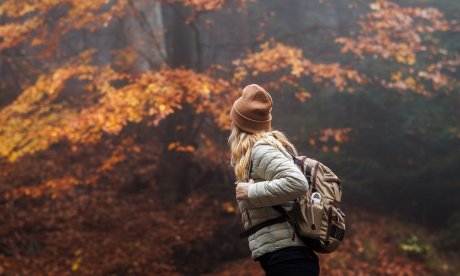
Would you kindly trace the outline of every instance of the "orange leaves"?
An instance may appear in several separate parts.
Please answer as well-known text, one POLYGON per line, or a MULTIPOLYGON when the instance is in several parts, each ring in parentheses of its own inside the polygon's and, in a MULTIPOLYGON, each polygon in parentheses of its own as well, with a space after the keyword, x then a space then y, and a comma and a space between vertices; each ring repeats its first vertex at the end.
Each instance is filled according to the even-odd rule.
POLYGON ((293 95, 302 102, 305 102, 305 100, 311 97, 311 94, 308 92, 304 90, 302 90, 298 92, 293 95))
POLYGON ((437 90, 445 87, 450 90, 454 90, 456 87, 460 87, 460 83, 454 78, 449 77, 449 73, 455 73, 457 70, 457 68, 460 64, 460 58, 456 58, 456 59, 441 61, 437 63, 429 65, 425 70, 418 72, 418 76, 422 80, 428 80, 432 82, 433 88, 437 90))
POLYGON ((379 0, 371 4, 372 12, 368 14, 360 21, 361 33, 356 39, 343 38, 338 38, 336 42, 343 44, 342 52, 351 52, 362 58, 364 54, 375 55, 385 59, 394 58, 397 62, 405 64, 412 65, 416 62, 416 53, 420 51, 425 51, 426 47, 422 43, 421 35, 424 33, 429 33, 437 31, 447 31, 449 27, 449 22, 445 20, 441 12, 433 8, 402 7, 390 1, 383 1, 379 0))
POLYGON ((110 170, 111 169, 117 164, 122 161, 126 159, 126 155, 125 152, 128 151, 132 151, 139 152, 140 150, 138 146, 132 144, 135 142, 133 137, 124 138, 120 145, 118 145, 112 153, 110 157, 106 160, 104 162, 97 170, 97 173, 99 173, 110 170))
POLYGON ((68 190, 72 188, 80 183, 76 178, 70 177, 63 177, 65 178, 54 179, 46 182, 37 186, 27 187, 21 187, 10 191, 3 195, 5 199, 16 199, 22 196, 32 197, 33 198, 37 198, 45 194, 49 195, 53 198, 56 198, 57 194, 64 191, 68 190))
POLYGON ((195 151, 195 147, 194 147, 190 145, 184 146, 182 145, 178 142, 173 142, 175 143, 170 143, 168 146, 168 150, 173 150, 181 152, 186 152, 193 153, 195 151))
MULTIPOLYGON (((234 63, 237 67, 241 66, 251 70, 248 70, 252 76, 256 76, 261 73, 273 72, 282 69, 291 67, 291 74, 298 76, 302 73, 303 69, 302 62, 303 57, 300 49, 293 48, 280 43, 273 43, 267 42, 261 45, 261 50, 260 51, 248 54, 244 59, 235 61, 234 63)), ((239 74, 243 74, 244 71, 240 69, 235 71, 240 71, 239 74)))
POLYGON ((108 24, 115 14, 119 15, 124 13, 126 5, 126 0, 98 0, 88 1, 56 0, 40 1, 36 0, 28 1, 5 0, 0 5, 0 15, 6 15, 13 23, 9 23, 0 25, 0 37, 2 41, 0 44, 0 50, 14 47, 23 42, 30 41, 30 45, 34 47, 45 45, 44 53, 51 55, 51 51, 56 48, 61 36, 74 29, 86 29, 93 31, 108 24), (59 9, 66 6, 59 18, 55 15, 57 23, 51 23, 51 20, 44 20, 53 9, 59 9))
POLYGON ((341 149, 339 144, 345 143, 351 140, 350 135, 352 128, 339 128, 337 129, 327 128, 319 131, 316 138, 311 138, 307 141, 311 147, 316 147, 320 148, 322 152, 327 152, 331 151, 337 154, 341 149))
MULTIPOLYGON (((9 106, 0 111, 0 156, 6 157, 11 161, 15 161, 23 155, 46 149, 52 144, 63 139, 67 139, 73 143, 93 143, 98 141, 103 133, 114 135, 119 134, 125 125, 131 122, 137 123, 146 118, 154 126, 187 103, 191 105, 197 113, 207 113, 212 116, 220 127, 225 127, 229 121, 220 121, 227 108, 228 103, 224 93, 228 88, 228 84, 225 80, 214 79, 205 74, 199 74, 190 70, 180 69, 175 70, 165 69, 154 72, 147 72, 136 77, 119 73, 107 66, 101 67, 90 65, 90 59, 83 53, 79 62, 72 66, 73 61, 47 76, 41 76, 36 83, 28 88, 9 106), (82 107, 78 108, 72 108, 69 101, 54 101, 67 89, 66 82, 71 79, 76 79, 91 84, 86 86, 88 90, 82 92, 79 100, 82 107), (125 85, 117 87, 112 84, 116 81, 124 81, 125 85)), ((175 150, 191 152, 193 148, 178 146, 175 150)))
POLYGON ((0 25, 0 40, 1 38, 0 46, 0 50, 2 50, 14 47, 26 40, 36 28, 41 26, 44 23, 43 18, 38 18, 34 17, 23 21, 25 22, 17 23, 16 22, 2 25, 0 25))
POLYGON ((113 66, 121 71, 129 71, 135 64, 138 55, 137 51, 134 46, 133 46, 122 49, 113 52, 114 56, 114 59, 113 66))
POLYGON ((222 208, 225 212, 230 214, 238 212, 237 211, 237 209, 234 203, 235 202, 226 201, 221 204, 222 208))
POLYGON ((372 11, 360 20, 361 33, 355 38, 337 38, 336 42, 342 44, 341 53, 351 52, 362 59, 367 55, 384 59, 392 59, 401 66, 407 66, 405 79, 394 79, 395 72, 391 77, 392 81, 380 80, 381 84, 386 87, 399 90, 411 90, 422 95, 431 95, 430 88, 419 77, 430 80, 434 91, 444 87, 452 91, 458 85, 458 81, 443 74, 441 69, 427 73, 423 68, 423 63, 417 64, 418 57, 424 57, 420 55, 427 52, 433 55, 438 54, 440 60, 444 63, 449 62, 449 55, 445 49, 437 50, 437 42, 432 39, 424 39, 427 34, 440 31, 447 31, 455 26, 455 22, 449 22, 440 11, 434 8, 402 7, 392 1, 378 0, 370 5, 372 11))
POLYGON ((323 142, 327 142, 332 138, 335 142, 340 143, 341 143, 349 141, 348 133, 349 134, 351 130, 351 128, 346 128, 334 129, 328 128, 326 129, 321 130, 321 137, 318 139, 323 142))
MULTIPOLYGON (((278 43, 265 43, 260 51, 248 54, 246 58, 236 61, 232 80, 228 81, 212 76, 210 72, 200 73, 185 69, 173 69, 165 68, 136 75, 121 73, 109 66, 92 66, 91 57, 92 52, 84 52, 50 74, 40 76, 35 84, 25 89, 21 95, 10 105, 0 112, 0 155, 14 161, 26 154, 30 154, 47 148, 54 143, 65 139, 73 143, 94 143, 100 140, 103 134, 118 135, 129 122, 138 123, 145 119, 151 125, 156 126, 166 117, 187 105, 191 107, 195 113, 211 117, 219 128, 228 129, 230 125, 229 112, 230 104, 240 93, 238 86, 247 76, 248 72, 254 75, 263 73, 278 74, 288 70, 288 74, 281 76, 278 83, 274 81, 272 85, 289 84, 300 91, 295 95, 300 101, 304 101, 310 97, 310 93, 298 87, 298 79, 310 75, 314 82, 331 82, 342 91, 350 80, 360 83, 364 80, 356 71, 341 68, 338 64, 315 64, 304 58, 301 50, 278 43), (81 92, 76 100, 63 97, 56 101, 68 88, 66 83, 70 80, 77 80, 81 85, 81 92)), ((175 145, 171 149, 184 152, 192 152, 197 149, 189 146, 175 145)), ((209 153, 200 152, 203 156, 209 153)))
MULTIPOLYGON (((37 271, 43 270, 55 275, 64 275, 75 272, 82 274, 103 274, 128 264, 127 273, 168 275, 177 274, 177 268, 170 261, 177 257, 173 254, 179 246, 212 239, 215 229, 226 222, 218 217, 223 213, 221 202, 202 194, 187 195, 183 201, 168 207, 162 204, 163 196, 158 194, 153 185, 148 185, 141 190, 127 192, 126 187, 131 188, 136 180, 133 175, 140 175, 149 180, 152 175, 152 171, 141 173, 140 168, 158 164, 157 158, 160 146, 149 141, 141 146, 143 150, 128 156, 123 164, 118 164, 109 172, 103 173, 104 179, 89 189, 76 189, 62 190, 63 196, 52 197, 54 190, 49 189, 42 195, 51 196, 53 200, 44 197, 39 200, 31 200, 32 193, 17 200, 6 200, 0 215, 2 222, 2 244, 11 255, 0 254, 1 272, 16 274, 32 275, 37 271), (29 241, 33 243, 32 253, 22 254, 22 248, 29 245, 29 241), (46 244, 46 251, 41 250, 43 244, 46 244)), ((40 171, 36 162, 55 163, 63 172, 80 171, 83 175, 94 171, 94 158, 100 161, 100 155, 107 153, 106 141, 100 144, 103 148, 94 148, 90 145, 82 145, 80 154, 69 158, 63 155, 68 152, 62 148, 51 150, 41 159, 27 159, 34 171, 40 171), (72 164, 76 161, 81 162, 84 167, 77 170, 72 164), (53 152, 57 160, 53 160, 53 152)), ((25 184, 33 188, 27 179, 29 171, 23 170, 14 177, 14 184, 2 178, 2 195, 6 186, 25 184)), ((56 183, 56 190, 66 183, 64 177, 59 181, 31 177, 32 181, 56 183)), ((114 149, 122 147, 130 148, 133 139, 129 138, 114 149)), ((6 165, 20 168, 26 162, 6 165)), ((43 172, 48 177, 57 172, 43 172)), ((128 149, 124 154, 130 154, 128 149)))
MULTIPOLYGON (((332 82, 341 92, 348 85, 348 81, 353 81, 362 84, 366 81, 357 71, 342 68, 339 64, 316 64, 303 57, 302 51, 297 48, 288 46, 281 43, 268 42, 261 45, 261 50, 257 52, 249 53, 245 58, 237 60, 233 63, 236 67, 233 77, 233 82, 241 82, 250 75, 255 76, 264 73, 279 74, 289 72, 281 76, 278 82, 275 81, 270 84, 279 89, 280 83, 288 84, 296 87, 297 80, 302 77, 310 76, 314 82, 332 82)), ((304 100, 307 98, 307 94, 301 93, 297 95, 304 100)))
MULTIPOLYGON (((222 9, 223 5, 229 2, 236 2, 240 5, 238 6, 243 6, 247 0, 239 0, 235 1, 231 0, 182 0, 184 1, 176 0, 160 0, 164 3, 176 3, 181 2, 182 5, 193 8, 194 11, 198 12, 202 12, 217 11, 221 9, 222 9)), ((194 18, 193 17, 188 19, 190 20, 194 18)))
MULTIPOLYGON (((199 144, 196 149, 196 152, 193 157, 195 162, 200 165, 204 169, 215 170, 216 167, 220 167, 223 164, 227 164, 230 159, 230 152, 224 147, 214 141, 208 136, 201 132, 200 137, 199 144)), ((226 124, 229 122, 227 120, 226 124)), ((230 120, 230 118, 227 119, 230 120)))
POLYGON ((197 11, 211 11, 220 9, 227 0, 184 0, 183 3, 186 6, 193 6, 193 8, 197 11))
POLYGON ((382 81, 381 84, 386 87, 394 89, 403 90, 411 90, 419 94, 427 96, 431 95, 432 94, 427 91, 426 90, 424 85, 423 85, 420 77, 415 77, 410 75, 406 76, 403 77, 403 72, 399 71, 392 74, 391 75, 391 81, 387 82, 388 81, 382 81))

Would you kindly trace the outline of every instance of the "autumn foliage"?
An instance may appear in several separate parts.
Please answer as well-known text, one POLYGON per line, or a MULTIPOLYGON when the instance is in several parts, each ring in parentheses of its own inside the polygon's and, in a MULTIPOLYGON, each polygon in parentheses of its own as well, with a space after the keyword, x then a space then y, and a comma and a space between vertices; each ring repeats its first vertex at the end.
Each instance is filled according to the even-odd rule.
MULTIPOLYGON (((460 86, 455 73, 460 63, 458 55, 438 46, 439 42, 430 35, 441 32, 459 32, 459 22, 447 19, 441 11, 432 7, 404 7, 392 1, 380 0, 371 3, 368 12, 360 17, 358 33, 334 39, 342 56, 353 57, 349 62, 324 62, 308 54, 303 48, 261 33, 253 44, 224 62, 211 62, 204 60, 200 34, 216 21, 205 16, 228 12, 240 13, 257 1, 201 0, 163 0, 159 1, 109 0, 78 1, 68 0, 24 1, 6 0, 0 2, 0 67, 2 71, 0 90, 5 96, 0 101, 0 275, 64 275, 76 272, 87 275, 178 274, 212 272, 227 275, 260 274, 260 269, 240 260, 199 269, 189 255, 205 243, 211 249, 219 243, 220 235, 236 235, 239 230, 239 217, 233 198, 233 173, 228 166, 229 156, 225 138, 230 127, 229 108, 247 83, 258 82, 269 91, 303 103, 325 90, 340 93, 354 93, 375 87, 430 97, 456 92, 460 86), (168 31, 175 37, 193 37, 196 62, 174 66, 170 56, 179 55, 181 50, 168 51, 168 31), (146 14, 161 15, 161 8, 172 10, 174 21, 169 30, 146 14), (101 37, 118 34, 114 47, 109 47, 101 37), (372 63, 385 64, 391 69, 382 72, 373 70, 372 63), (173 33, 178 24, 192 34, 173 33), (124 33, 119 26, 136 26, 124 33), (306 84, 319 90, 306 89, 306 84)), ((367 230, 359 236, 353 231, 338 254, 322 257, 323 272, 332 275, 343 275, 352 271, 367 271, 362 275, 424 275, 431 269, 387 243, 389 237, 383 221, 363 212, 355 216, 364 222, 353 225, 367 230)), ((302 137, 303 144, 326 153, 340 154, 344 144, 353 140, 355 129, 348 127, 325 127, 302 137)), ((231 240, 216 254, 223 263, 229 251, 234 259, 248 257, 239 251, 244 242, 231 240)))

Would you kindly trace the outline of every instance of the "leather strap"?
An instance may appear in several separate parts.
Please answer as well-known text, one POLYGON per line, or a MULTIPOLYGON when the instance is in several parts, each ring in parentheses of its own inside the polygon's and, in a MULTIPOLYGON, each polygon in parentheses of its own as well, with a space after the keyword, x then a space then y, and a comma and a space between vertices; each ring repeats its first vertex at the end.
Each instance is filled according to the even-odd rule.
POLYGON ((265 227, 280 223, 284 222, 287 220, 285 216, 283 215, 263 222, 252 227, 251 228, 240 233, 240 238, 246 238, 254 234, 258 231, 265 227))

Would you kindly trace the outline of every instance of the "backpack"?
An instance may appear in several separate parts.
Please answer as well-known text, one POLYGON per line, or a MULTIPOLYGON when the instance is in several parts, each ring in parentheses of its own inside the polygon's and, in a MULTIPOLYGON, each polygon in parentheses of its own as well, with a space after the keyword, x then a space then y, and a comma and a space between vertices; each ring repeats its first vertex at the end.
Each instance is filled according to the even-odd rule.
POLYGON ((296 233, 309 248, 319 253, 330 253, 334 251, 339 247, 343 240, 345 232, 345 214, 339 207, 342 195, 342 187, 339 179, 327 166, 316 160, 302 156, 295 156, 291 150, 286 149, 292 157, 294 162, 306 177, 310 184, 307 192, 302 196, 294 201, 293 207, 291 211, 287 211, 279 205, 271 207, 281 214, 280 216, 266 221, 254 226, 240 234, 241 238, 248 237, 263 228, 278 223, 288 221, 291 225, 296 233))

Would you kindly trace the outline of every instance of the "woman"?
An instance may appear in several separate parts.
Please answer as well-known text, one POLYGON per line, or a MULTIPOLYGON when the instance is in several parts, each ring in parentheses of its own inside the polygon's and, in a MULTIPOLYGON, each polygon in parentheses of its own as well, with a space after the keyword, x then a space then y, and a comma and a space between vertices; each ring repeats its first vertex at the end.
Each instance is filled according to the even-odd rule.
MULTIPOLYGON (((294 163, 290 155, 285 148, 287 148, 296 154, 296 150, 281 132, 271 130, 271 120, 272 98, 263 88, 255 84, 251 84, 243 89, 242 96, 235 101, 230 114, 232 119, 232 131, 229 138, 229 142, 231 150, 231 162, 234 168, 237 181, 236 192, 236 198, 241 211, 244 228, 248 229, 255 225, 273 218, 281 215, 270 206, 281 205, 287 210, 294 200, 304 194, 308 188, 308 183, 305 177, 294 163)), ((291 225, 287 222, 282 222, 261 229, 248 237, 249 245, 254 260, 259 261, 267 276, 276 275, 319 275, 318 259, 314 252, 308 249, 294 231, 291 225)))

